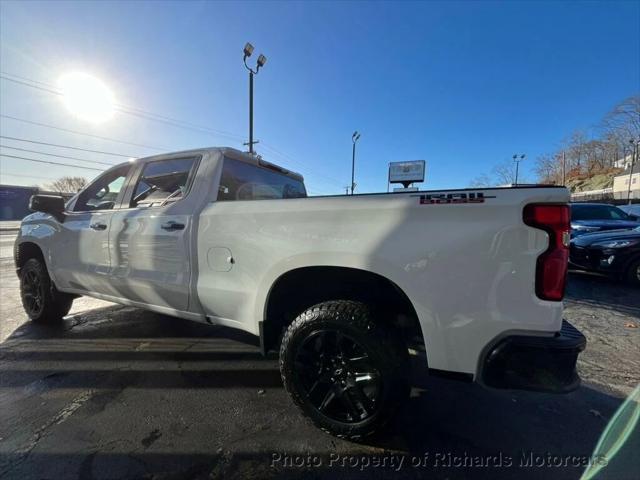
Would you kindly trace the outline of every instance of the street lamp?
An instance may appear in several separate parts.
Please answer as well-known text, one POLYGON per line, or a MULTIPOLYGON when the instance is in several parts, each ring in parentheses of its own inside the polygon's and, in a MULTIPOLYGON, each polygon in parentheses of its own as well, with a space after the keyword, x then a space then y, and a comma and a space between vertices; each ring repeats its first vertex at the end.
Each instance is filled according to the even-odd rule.
POLYGON ((247 41, 243 51, 244 55, 243 60, 245 66, 249 72, 249 142, 244 144, 249 146, 249 153, 252 154, 254 153, 253 145, 259 142, 253 140, 253 77, 258 74, 260 68, 266 64, 267 58, 262 54, 260 54, 257 60, 255 70, 247 65, 247 60, 252 54, 255 48, 247 41))
POLYGON ((356 143, 359 139, 360 138, 360 134, 356 131, 355 131, 352 136, 352 142, 353 146, 352 151, 352 169, 351 190, 351 195, 355 194, 354 193, 355 185, 354 181, 355 163, 355 159, 356 143))
POLYGON ((627 203, 631 205, 631 197, 630 197, 632 181, 634 166, 638 156, 638 150, 640 138, 638 140, 630 139, 629 142, 631 145, 632 152, 631 155, 631 161, 629 177, 628 182, 627 203))
POLYGON ((517 185, 518 183, 519 163, 524 159, 526 155, 524 154, 514 154, 512 158, 516 164, 515 180, 514 185, 517 185))

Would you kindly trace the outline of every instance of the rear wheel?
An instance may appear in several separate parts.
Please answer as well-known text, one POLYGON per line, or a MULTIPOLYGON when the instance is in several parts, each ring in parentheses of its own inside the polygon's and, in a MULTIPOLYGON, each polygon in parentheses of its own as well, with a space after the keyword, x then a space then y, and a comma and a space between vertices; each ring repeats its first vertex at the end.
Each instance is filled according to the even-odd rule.
POLYGON ((330 301, 313 306, 301 314, 288 328, 283 338, 280 351, 280 370, 285 387, 298 407, 321 429, 337 437, 356 439, 373 433, 385 424, 409 395, 407 347, 383 324, 375 321, 369 308, 362 303, 351 301, 330 301))
POLYGON ((31 258, 20 268, 20 290, 23 307, 29 318, 35 322, 48 323, 55 323, 60 321, 70 310, 73 302, 73 297, 58 291, 52 283, 47 271, 46 267, 42 261, 35 258, 31 258))
POLYGON ((629 283, 636 286, 640 286, 640 258, 634 261, 633 260, 627 270, 626 278, 629 283))

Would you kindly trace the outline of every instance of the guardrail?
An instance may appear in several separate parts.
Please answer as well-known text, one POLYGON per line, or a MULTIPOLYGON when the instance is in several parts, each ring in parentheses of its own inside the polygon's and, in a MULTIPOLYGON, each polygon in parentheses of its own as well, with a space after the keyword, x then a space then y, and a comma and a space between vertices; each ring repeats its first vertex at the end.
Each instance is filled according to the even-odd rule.
MULTIPOLYGON (((626 204, 628 198, 626 190, 622 192, 620 191, 614 192, 612 188, 604 188, 595 190, 571 193, 571 201, 581 202, 594 201, 621 204, 626 204)), ((629 197, 632 203, 640 203, 640 189, 631 190, 629 197)))

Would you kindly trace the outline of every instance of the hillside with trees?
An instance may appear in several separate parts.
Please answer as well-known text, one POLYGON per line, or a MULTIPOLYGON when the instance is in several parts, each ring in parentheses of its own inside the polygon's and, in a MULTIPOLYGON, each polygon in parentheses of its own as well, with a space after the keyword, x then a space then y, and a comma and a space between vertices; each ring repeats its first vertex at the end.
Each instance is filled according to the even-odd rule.
POLYGON ((598 133, 590 138, 584 131, 575 131, 563 142, 557 151, 536 158, 535 170, 538 183, 566 185, 574 192, 593 190, 611 187, 613 182, 613 176, 622 171, 622 160, 627 158, 630 163, 634 147, 629 141, 640 139, 640 96, 632 96, 617 104, 594 129, 598 133))
MULTIPOLYGON (((618 104, 593 128, 591 136, 582 130, 577 130, 563 140, 557 150, 536 158, 534 170, 536 175, 535 182, 543 184, 565 185, 573 192, 580 192, 603 189, 612 186, 614 176, 623 171, 623 163, 631 163, 633 147, 629 140, 640 141, 640 95, 627 98, 618 104)), ((480 175, 470 182, 471 187, 482 187, 514 184, 515 180, 515 163, 509 159, 495 165, 489 173, 480 175)), ((529 179, 523 177, 522 172, 518 179, 518 183, 532 183, 529 179)))

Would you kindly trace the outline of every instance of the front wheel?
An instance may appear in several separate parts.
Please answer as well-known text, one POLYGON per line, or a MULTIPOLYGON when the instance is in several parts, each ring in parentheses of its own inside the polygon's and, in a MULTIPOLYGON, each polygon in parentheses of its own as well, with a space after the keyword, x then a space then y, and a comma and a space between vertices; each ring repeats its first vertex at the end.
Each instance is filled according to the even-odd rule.
POLYGON ((640 258, 632 262, 628 268, 626 278, 629 283, 636 286, 640 286, 640 258))
POLYGON ((373 433, 385 424, 409 395, 407 348, 394 332, 381 322, 376 322, 368 306, 359 302, 339 300, 321 303, 310 308, 298 316, 285 332, 280 351, 280 370, 285 387, 295 403, 314 424, 326 432, 341 438, 357 439, 373 433))
POLYGON ((55 323, 60 321, 70 310, 73 302, 73 297, 58 291, 52 283, 47 271, 46 267, 42 261, 33 257, 25 263, 20 270, 20 290, 23 307, 29 318, 35 322, 48 323, 55 323))

